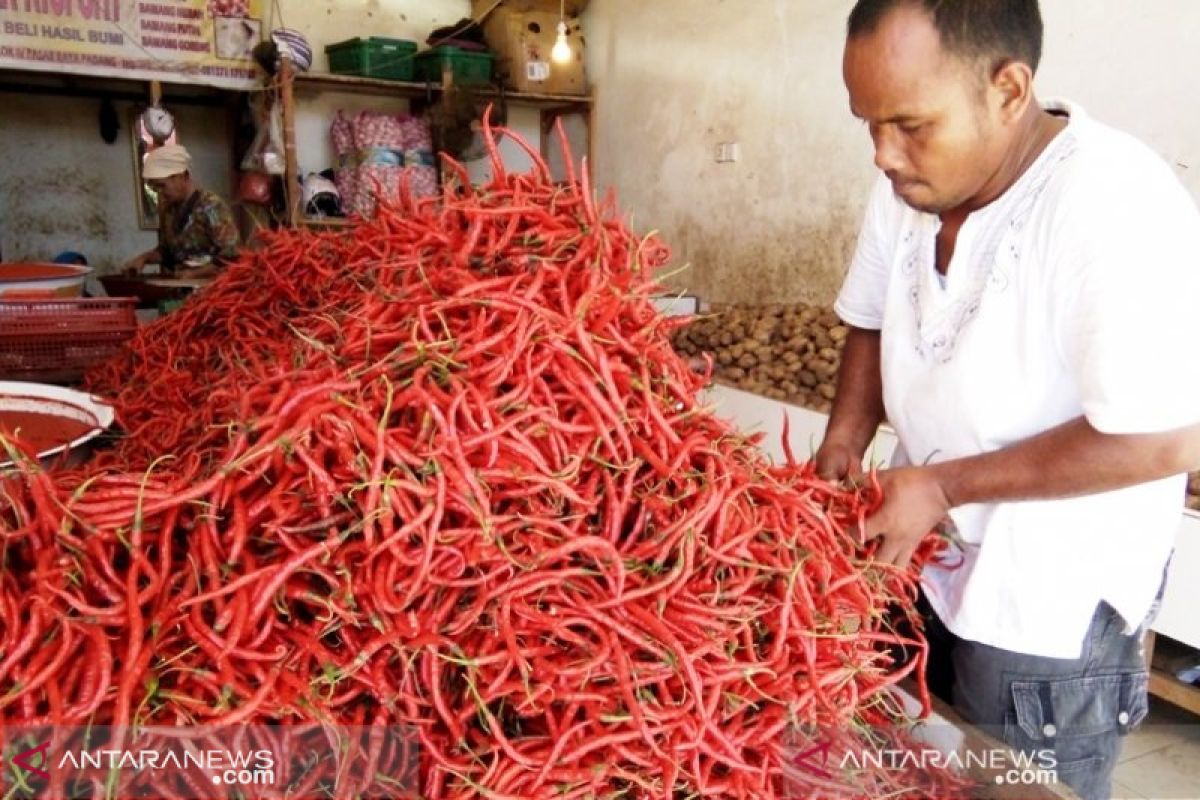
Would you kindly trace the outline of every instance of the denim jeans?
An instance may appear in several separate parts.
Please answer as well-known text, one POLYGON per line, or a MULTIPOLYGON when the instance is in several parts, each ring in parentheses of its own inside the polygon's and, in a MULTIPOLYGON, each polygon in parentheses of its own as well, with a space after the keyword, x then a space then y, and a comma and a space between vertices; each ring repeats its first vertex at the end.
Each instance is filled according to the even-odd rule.
POLYGON ((953 705, 966 721, 1021 752, 1054 751, 1059 781, 1068 786, 1083 800, 1107 800, 1111 794, 1111 781, 1122 737, 1143 720, 1148 711, 1148 676, 1143 647, 1146 624, 1130 636, 1120 615, 1104 602, 1099 605, 1092 620, 1080 658, 1072 660, 1025 655, 958 638, 947 630, 923 601, 930 649, 929 677, 931 690, 953 705))

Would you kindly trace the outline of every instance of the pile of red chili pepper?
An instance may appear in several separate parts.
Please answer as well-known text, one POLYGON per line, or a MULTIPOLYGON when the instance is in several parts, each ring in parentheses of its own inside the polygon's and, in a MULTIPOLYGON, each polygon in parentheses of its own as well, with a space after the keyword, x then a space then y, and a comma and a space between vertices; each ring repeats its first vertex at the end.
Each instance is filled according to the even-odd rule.
MULTIPOLYGON (((755 445, 702 405, 704 383, 669 346, 677 321, 659 314, 650 299, 668 251, 654 238, 633 236, 610 199, 595 203, 585 174, 557 184, 535 151, 530 174, 505 174, 489 131, 495 179, 475 189, 455 162, 441 198, 400 201, 334 232, 274 231, 183 307, 141 332, 124 353, 89 375, 90 389, 113 398, 126 436, 82 469, 41 471, 31 459, 3 478, 0 517, 0 719, 6 724, 202 725, 253 722, 407 726, 420 753, 419 796, 430 798, 944 797, 961 784, 941 772, 808 771, 793 758, 807 731, 839 731, 866 744, 869 729, 905 724, 893 685, 919 670, 924 641, 893 631, 894 612, 911 609, 916 573, 872 563, 852 531, 879 499, 872 484, 845 490, 818 480, 808 464, 770 465, 755 445)), ((381 753, 367 749, 348 796, 379 786, 381 753)))

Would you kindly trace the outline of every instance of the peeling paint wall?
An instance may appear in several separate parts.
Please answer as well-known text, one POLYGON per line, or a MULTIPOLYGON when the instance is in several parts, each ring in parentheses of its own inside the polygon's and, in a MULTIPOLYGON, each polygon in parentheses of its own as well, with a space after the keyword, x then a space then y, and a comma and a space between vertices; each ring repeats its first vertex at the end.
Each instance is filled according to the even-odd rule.
MULTIPOLYGON (((595 171, 598 187, 614 187, 641 230, 658 229, 687 270, 670 282, 713 302, 761 303, 833 300, 852 252, 861 213, 873 175, 869 137, 851 116, 840 72, 847 0, 593 0, 584 16, 590 76, 596 91, 595 171), (739 142, 740 159, 733 163, 715 163, 716 149, 721 142, 739 142)), ((1200 28, 1200 4, 1190 0, 1162 0, 1152 3, 1098 3, 1082 0, 1043 2, 1047 36, 1044 62, 1038 82, 1041 96, 1068 95, 1098 118, 1141 137, 1176 166, 1188 189, 1200 198, 1200 122, 1186 75, 1200 74, 1200 50, 1190 40, 1200 28)))
POLYGON ((871 170, 868 137, 849 115, 839 72, 845 1, 698 0, 594 0, 585 15, 589 67, 597 95, 595 142, 597 185, 614 187, 639 228, 659 230, 676 255, 676 262, 691 267, 670 282, 711 301, 744 303, 828 301, 837 289, 852 247, 871 170), (716 163, 716 150, 721 142, 737 142, 741 154, 735 163, 716 163))
POLYGON ((314 67, 319 71, 328 71, 324 51, 325 45, 357 37, 373 36, 411 40, 423 43, 432 30, 454 23, 471 14, 470 0, 349 0, 279 0, 280 11, 271 22, 272 27, 283 25, 304 33, 314 52, 314 67))
MULTIPOLYGON (((111 145, 102 141, 97 123, 100 100, 0 92, 3 125, 0 140, 0 254, 3 260, 48 260, 66 249, 82 252, 98 272, 106 272, 155 244, 155 232, 138 228, 128 103, 115 103, 121 125, 117 140, 111 145)), ((199 184, 230 197, 228 146, 225 110, 190 106, 172 107, 182 139, 194 156, 193 170, 199 184)))

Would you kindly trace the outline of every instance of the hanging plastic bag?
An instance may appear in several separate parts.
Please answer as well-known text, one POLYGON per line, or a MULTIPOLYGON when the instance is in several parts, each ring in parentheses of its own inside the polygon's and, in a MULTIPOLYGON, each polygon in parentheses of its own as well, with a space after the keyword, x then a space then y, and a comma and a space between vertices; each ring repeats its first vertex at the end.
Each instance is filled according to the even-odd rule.
POLYGON ((260 172, 272 175, 283 175, 286 171, 285 151, 283 141, 283 132, 282 111, 279 103, 272 101, 264 95, 257 105, 255 116, 256 135, 241 164, 241 170, 248 172, 260 172))

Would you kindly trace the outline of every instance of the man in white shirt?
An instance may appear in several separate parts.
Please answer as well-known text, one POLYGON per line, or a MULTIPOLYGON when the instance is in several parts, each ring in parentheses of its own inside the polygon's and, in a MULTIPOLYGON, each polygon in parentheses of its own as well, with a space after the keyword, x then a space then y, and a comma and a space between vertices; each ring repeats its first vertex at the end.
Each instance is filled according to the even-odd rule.
POLYGON ((1025 750, 1055 749, 1060 779, 1087 800, 1107 797, 1121 736, 1146 714, 1146 674, 1139 643, 1159 593, 1179 520, 1186 472, 1200 466, 1200 374, 1191 350, 1200 337, 1200 213, 1169 167, 1143 144, 1095 121, 1071 103, 1038 103, 1031 84, 1041 54, 1042 24, 1037 0, 858 0, 849 20, 843 68, 853 113, 868 125, 881 175, 870 197, 856 253, 835 308, 852 329, 845 346, 838 393, 817 462, 824 476, 854 473, 879 423, 886 417, 900 438, 899 465, 879 474, 886 502, 866 523, 865 535, 880 538, 878 559, 904 566, 925 534, 949 518, 957 534, 961 567, 927 567, 922 580, 932 649, 930 673, 966 718, 1025 750))

